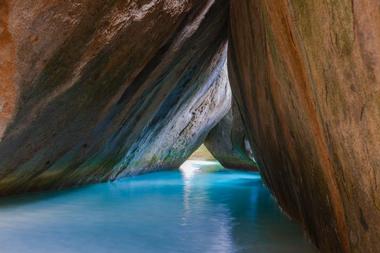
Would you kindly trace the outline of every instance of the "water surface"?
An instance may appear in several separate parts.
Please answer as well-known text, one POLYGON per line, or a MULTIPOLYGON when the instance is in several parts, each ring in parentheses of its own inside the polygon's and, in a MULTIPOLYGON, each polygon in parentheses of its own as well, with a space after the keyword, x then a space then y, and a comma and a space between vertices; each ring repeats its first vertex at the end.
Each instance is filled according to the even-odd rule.
POLYGON ((185 163, 183 171, 164 171, 121 180, 116 182, 95 185, 63 192, 44 194, 36 194, 0 200, 0 245, 2 253, 160 253, 228 253, 232 252, 267 253, 315 253, 311 245, 305 240, 300 227, 287 219, 281 212, 262 183, 260 176, 256 173, 249 173, 226 170, 213 163, 185 163))

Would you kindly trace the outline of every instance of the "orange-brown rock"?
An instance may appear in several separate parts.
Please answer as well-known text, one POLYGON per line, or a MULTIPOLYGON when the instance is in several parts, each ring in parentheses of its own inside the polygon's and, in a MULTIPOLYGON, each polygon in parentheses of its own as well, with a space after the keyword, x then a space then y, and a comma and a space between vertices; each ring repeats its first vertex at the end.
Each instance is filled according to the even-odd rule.
POLYGON ((6 1, 1 1, 0 4, 0 140, 8 124, 11 119, 15 109, 17 94, 17 87, 15 81, 15 62, 16 58, 15 51, 15 44, 11 33, 9 30, 8 19, 9 21, 9 3, 6 1))
POLYGON ((380 176, 380 129, 380 2, 376 0, 353 1, 349 0, 334 1, 270 0, 240 0, 231 2, 231 31, 229 65, 231 83, 250 133, 251 140, 262 172, 267 183, 286 212, 302 223, 321 252, 346 252, 375 253, 380 252, 380 192, 378 188, 380 176))
POLYGON ((227 35, 228 2, 224 0, 154 0, 124 1, 77 0, 73 1, 49 0, 0 0, 0 195, 35 190, 57 188, 112 179, 128 174, 179 166, 203 140, 207 133, 228 110, 229 87, 226 81, 217 77, 224 64, 227 35))

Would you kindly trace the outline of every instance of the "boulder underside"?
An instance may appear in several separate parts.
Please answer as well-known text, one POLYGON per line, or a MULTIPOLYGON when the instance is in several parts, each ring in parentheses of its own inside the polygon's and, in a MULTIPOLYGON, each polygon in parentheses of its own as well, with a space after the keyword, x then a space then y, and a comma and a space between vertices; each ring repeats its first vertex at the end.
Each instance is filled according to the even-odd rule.
POLYGON ((0 195, 39 190, 53 189, 113 179, 130 174, 136 174, 159 169, 177 168, 200 145, 210 129, 226 114, 230 107, 231 95, 226 75, 222 73, 226 59, 228 1, 201 0, 179 1, 166 0, 152 1, 104 1, 96 0, 62 1, 31 0, 15 1, 8 0, 0 2, 0 91, 0 195))

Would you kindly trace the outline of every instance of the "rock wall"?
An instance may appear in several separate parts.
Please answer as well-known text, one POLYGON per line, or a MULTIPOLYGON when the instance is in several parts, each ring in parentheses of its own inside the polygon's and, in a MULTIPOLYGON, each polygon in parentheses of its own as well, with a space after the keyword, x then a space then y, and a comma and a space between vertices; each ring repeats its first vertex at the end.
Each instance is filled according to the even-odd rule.
POLYGON ((226 168, 245 170, 257 171, 258 168, 254 158, 254 154, 250 144, 249 138, 247 134, 236 102, 232 98, 231 104, 232 104, 231 108, 227 114, 208 134, 204 142, 205 145, 214 157, 226 168))
POLYGON ((2 0, 0 7, 0 195, 36 190, 52 189, 113 179, 127 174, 178 166, 201 141, 205 134, 228 110, 224 96, 229 97, 226 83, 217 77, 224 64, 227 33, 228 2, 224 0, 157 0, 121 1, 79 0, 75 1, 43 0, 2 0), (200 123, 208 112, 212 115, 206 122, 200 123))
POLYGON ((375 0, 307 1, 231 0, 230 21, 231 31, 229 61, 230 77, 234 94, 238 99, 239 107, 247 124, 261 170, 267 183, 286 212, 303 224, 313 240, 322 252, 380 252, 380 192, 378 188, 380 176, 380 135, 378 130, 380 122, 380 2, 375 0))
POLYGON ((231 106, 231 99, 232 95, 227 77, 221 69, 226 58, 222 56, 218 61, 218 66, 210 65, 207 68, 218 76, 209 79, 212 73, 208 73, 201 82, 190 83, 180 94, 176 92, 172 94, 172 99, 167 100, 159 113, 155 115, 154 124, 144 129, 142 137, 126 150, 124 157, 118 164, 114 166, 112 178, 165 168, 178 168, 203 142, 209 132, 227 113, 231 106))

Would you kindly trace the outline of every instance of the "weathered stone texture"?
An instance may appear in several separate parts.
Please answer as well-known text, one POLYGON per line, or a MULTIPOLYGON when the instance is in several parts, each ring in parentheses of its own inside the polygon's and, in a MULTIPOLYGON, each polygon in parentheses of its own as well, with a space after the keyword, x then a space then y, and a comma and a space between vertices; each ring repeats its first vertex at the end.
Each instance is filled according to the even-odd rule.
POLYGON ((356 252, 371 253, 380 252, 380 192, 378 188, 380 176, 380 128, 380 2, 375 0, 303 1, 240 0, 231 2, 231 32, 229 62, 230 78, 234 94, 238 99, 239 107, 247 124, 260 167, 266 181, 280 203, 288 213, 302 223, 322 252, 356 252))
POLYGON ((196 147, 204 134, 227 111, 219 97, 228 93, 225 83, 216 80, 225 60, 225 50, 227 35, 228 1, 222 0, 191 0, 187 1, 171 0, 112 1, 90 0, 0 0, 0 195, 35 190, 57 188, 112 179, 130 173, 179 166, 186 154, 196 147), (201 125, 198 117, 204 118, 206 113, 211 113, 207 123, 201 125), (173 144, 174 136, 181 142, 173 144), (179 115, 184 118, 177 124, 179 115), (154 156, 155 150, 162 150, 154 156))

